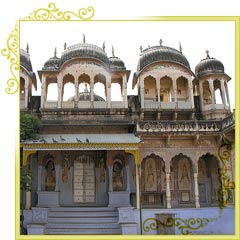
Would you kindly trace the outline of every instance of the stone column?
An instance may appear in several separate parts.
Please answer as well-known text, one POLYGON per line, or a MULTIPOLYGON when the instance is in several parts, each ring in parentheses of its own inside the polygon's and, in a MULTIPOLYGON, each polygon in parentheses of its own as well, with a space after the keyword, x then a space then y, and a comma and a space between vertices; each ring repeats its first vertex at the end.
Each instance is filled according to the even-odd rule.
POLYGON ((208 80, 211 93, 212 100, 212 104, 215 104, 216 103, 215 98, 215 94, 214 89, 213 80, 208 80))
POLYGON ((94 102, 93 104, 94 100, 94 79, 95 78, 91 77, 90 82, 90 95, 91 107, 94 108, 94 102))
POLYGON ((44 73, 42 76, 41 92, 41 108, 44 108, 45 99, 46 91, 46 79, 44 73))
POLYGON ((55 166, 55 172, 56 180, 55 191, 59 191, 59 187, 60 175, 60 166, 61 165, 57 164, 55 166))
POLYGON ((200 102, 201 110, 205 110, 203 109, 204 107, 204 102, 203 89, 202 82, 200 82, 199 85, 199 90, 200 96, 199 94, 200 98, 200 102))
POLYGON ((140 163, 136 163, 136 205, 137 209, 140 209, 140 177, 141 167, 140 163))
POLYGON ((194 188, 195 192, 194 190, 195 194, 195 204, 196 208, 200 208, 199 197, 198 181, 198 174, 196 171, 194 174, 194 188))
POLYGON ((111 165, 110 167, 108 164, 109 178, 109 192, 112 192, 113 191, 112 180, 112 174, 113 166, 111 165))
POLYGON ((225 85, 226 95, 228 104, 229 106, 229 111, 231 109, 230 102, 229 93, 228 89, 228 85, 226 83, 225 85))
MULTIPOLYGON (((173 79, 173 89, 174 97, 174 101, 177 105, 177 92, 176 79, 173 79)), ((171 99, 170 102, 172 101, 171 99)))
POLYGON ((227 108, 225 93, 224 80, 223 79, 220 81, 221 85, 221 95, 224 106, 224 108, 227 108))
POLYGON ((38 182, 37 191, 41 191, 42 189, 41 190, 42 176, 42 165, 39 165, 38 168, 38 182))
POLYGON ((127 108, 128 108, 128 104, 127 93, 127 77, 125 73, 123 76, 122 89, 123 87, 122 91, 122 95, 124 103, 124 107, 127 108))
POLYGON ((160 80, 157 79, 159 79, 158 76, 156 80, 157 92, 157 101, 160 102, 161 102, 160 95, 160 80))
POLYGON ((62 77, 58 76, 57 80, 58 92, 58 108, 62 108, 62 94, 63 92, 62 87, 63 89, 62 81, 62 77))
POLYGON ((106 80, 107 95, 106 97, 107 103, 107 108, 111 108, 111 80, 110 75, 106 80))
POLYGON ((166 172, 166 196, 167 208, 170 209, 171 207, 171 198, 170 183, 170 171, 168 172, 166 172))
POLYGON ((25 89, 25 100, 24 107, 27 108, 28 108, 28 103, 29 91, 28 87, 29 83, 29 78, 28 76, 25 80, 25 87, 24 85, 25 89))
POLYGON ((126 165, 126 173, 127 179, 126 177, 127 183, 127 189, 125 190, 130 191, 130 170, 129 165, 130 164, 126 165))
POLYGON ((192 108, 194 108, 194 103, 193 90, 192 81, 190 78, 188 82, 189 84, 189 96, 191 103, 192 108))
POLYGON ((26 196, 25 194, 26 199, 25 204, 25 209, 28 210, 31 208, 31 192, 30 191, 26 191, 26 196))

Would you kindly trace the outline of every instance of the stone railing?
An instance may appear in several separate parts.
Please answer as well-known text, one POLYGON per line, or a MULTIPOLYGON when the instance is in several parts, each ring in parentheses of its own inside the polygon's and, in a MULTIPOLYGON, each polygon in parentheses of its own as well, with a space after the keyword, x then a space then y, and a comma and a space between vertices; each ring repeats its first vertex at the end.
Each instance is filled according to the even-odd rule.
POLYGON ((74 108, 74 101, 63 101, 62 104, 62 108, 74 108))
POLYGON ((144 103, 144 108, 147 109, 191 109, 192 107, 192 106, 191 102, 187 101, 180 101, 176 103, 174 102, 160 102, 145 100, 144 103))
POLYGON ((45 102, 44 107, 45 108, 53 109, 58 107, 58 103, 56 102, 45 102))
POLYGON ((199 121, 191 120, 184 121, 180 120, 174 121, 142 121, 137 124, 137 131, 142 132, 218 132, 234 124, 234 122, 233 115, 231 115, 226 118, 222 120, 208 120, 204 121, 200 120, 199 121))
POLYGON ((122 101, 112 101, 111 104, 112 108, 124 108, 124 102, 122 101))

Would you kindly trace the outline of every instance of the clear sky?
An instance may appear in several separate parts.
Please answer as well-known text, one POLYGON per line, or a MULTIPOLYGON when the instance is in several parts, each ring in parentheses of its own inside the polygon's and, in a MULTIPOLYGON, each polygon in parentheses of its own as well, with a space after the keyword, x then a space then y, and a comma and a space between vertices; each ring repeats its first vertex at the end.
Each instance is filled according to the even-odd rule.
MULTIPOLYGON (((106 52, 109 57, 112 55, 112 47, 113 45, 115 55, 123 60, 127 69, 131 71, 128 87, 128 94, 134 94, 131 88, 132 75, 136 71, 141 45, 144 49, 149 46, 159 45, 159 40, 162 39, 164 46, 168 46, 179 50, 179 42, 181 43, 183 53, 188 60, 192 71, 194 72, 195 67, 201 59, 206 57, 205 51, 209 49, 209 55, 221 61, 225 67, 225 73, 229 75, 232 79, 229 83, 229 88, 231 99, 231 107, 234 108, 234 55, 234 41, 235 39, 233 22, 205 21, 177 21, 158 21, 116 22, 77 21, 73 22, 22 22, 20 29, 20 42, 21 48, 26 49, 27 42, 29 44, 31 61, 35 72, 42 69, 45 61, 54 56, 54 49, 57 48, 57 56, 61 57, 65 41, 68 46, 83 42, 83 33, 86 38, 86 42, 102 47, 104 40, 106 47, 106 52)), ((38 81, 38 91, 33 93, 40 95, 40 85, 38 81)))

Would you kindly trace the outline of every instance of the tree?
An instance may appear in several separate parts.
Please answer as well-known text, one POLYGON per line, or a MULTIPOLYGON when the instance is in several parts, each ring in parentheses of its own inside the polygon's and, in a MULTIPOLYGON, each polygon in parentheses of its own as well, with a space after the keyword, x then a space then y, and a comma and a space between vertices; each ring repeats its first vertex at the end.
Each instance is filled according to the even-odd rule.
POLYGON ((42 124, 39 118, 35 116, 34 115, 21 113, 20 116, 20 137, 21 141, 28 139, 29 139, 37 137, 38 134, 42 125, 42 124))

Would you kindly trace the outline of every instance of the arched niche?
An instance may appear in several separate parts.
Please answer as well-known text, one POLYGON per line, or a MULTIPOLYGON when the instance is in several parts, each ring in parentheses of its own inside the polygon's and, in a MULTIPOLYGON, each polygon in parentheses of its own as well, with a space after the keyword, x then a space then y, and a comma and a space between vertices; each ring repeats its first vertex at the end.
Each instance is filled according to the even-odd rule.
POLYGON ((24 101, 25 99, 25 79, 22 77, 20 77, 20 100, 24 101))
POLYGON ((160 79, 160 98, 161 102, 172 102, 174 101, 173 96, 173 86, 172 79, 170 77, 166 76, 165 76, 160 79))
POLYGON ((55 166, 53 158, 49 156, 50 157, 47 157, 45 165, 45 191, 55 191, 56 182, 55 171, 55 166))
POLYGON ((188 80, 184 77, 183 76, 179 77, 176 81, 177 91, 177 100, 180 101, 188 101, 189 95, 189 89, 188 80))
POLYGON ((203 94, 203 104, 205 105, 212 104, 212 97, 210 89, 209 83, 208 81, 204 81, 202 84, 203 94))
POLYGON ((112 183, 113 191, 124 191, 125 189, 125 181, 124 166, 125 168, 124 159, 121 157, 118 156, 114 158, 113 163, 112 183))
POLYGON ((147 101, 157 101, 157 93, 156 80, 155 78, 151 76, 146 76, 148 77, 144 78, 144 99, 147 101))

